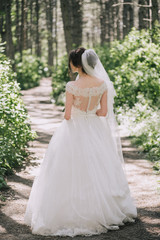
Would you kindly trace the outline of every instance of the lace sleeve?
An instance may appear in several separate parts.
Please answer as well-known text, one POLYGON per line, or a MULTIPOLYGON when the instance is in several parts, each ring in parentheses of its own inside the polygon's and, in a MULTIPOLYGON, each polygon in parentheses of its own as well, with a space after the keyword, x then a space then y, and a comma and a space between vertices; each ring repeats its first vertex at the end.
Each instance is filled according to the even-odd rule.
POLYGON ((66 85, 66 91, 76 96, 81 96, 88 97, 89 95, 96 96, 100 94, 103 94, 108 88, 106 83, 105 82, 99 86, 97 87, 81 88, 78 87, 72 84, 72 81, 69 81, 66 85))
POLYGON ((72 85, 72 82, 70 80, 66 85, 66 91, 72 94, 74 94, 74 89, 72 85))
POLYGON ((108 91, 108 88, 106 83, 104 82, 102 85, 101 91, 103 91, 100 93, 105 93, 103 92, 108 91))

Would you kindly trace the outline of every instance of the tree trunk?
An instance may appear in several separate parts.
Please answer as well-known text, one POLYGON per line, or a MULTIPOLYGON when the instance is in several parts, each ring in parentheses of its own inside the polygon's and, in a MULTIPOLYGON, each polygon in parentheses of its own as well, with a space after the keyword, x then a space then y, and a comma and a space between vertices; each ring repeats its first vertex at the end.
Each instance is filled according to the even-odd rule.
POLYGON ((100 17, 101 33, 100 32, 101 45, 103 45, 105 43, 106 39, 106 20, 107 14, 106 16, 105 2, 104 0, 100 0, 100 17))
POLYGON ((82 41, 82 0, 72 0, 72 40, 75 47, 79 47, 81 45, 82 41))
POLYGON ((2 43, 6 41, 6 30, 5 15, 5 0, 1 0, 0 9, 0 14, 1 12, 0 17, 0 32, 2 43))
POLYGON ((157 1, 158 7, 158 19, 160 25, 160 1, 159 0, 157 1))
POLYGON ((139 9, 138 5, 139 1, 138 0, 134 0, 133 3, 133 19, 134 27, 137 29, 139 29, 139 9))
POLYGON ((6 40, 6 30, 4 21, 4 17, 3 14, 0 18, 0 33, 2 41, 3 44, 6 40))
POLYGON ((9 58, 14 59, 14 50, 12 38, 12 34, 11 25, 12 27, 11 18, 11 5, 12 1, 10 0, 6 0, 5 3, 5 7, 6 23, 6 54, 9 58))
POLYGON ((27 0, 22 0, 21 5, 21 34, 20 45, 20 49, 21 59, 22 57, 22 51, 27 49, 27 0))
POLYGON ((48 47, 48 64, 49 66, 53 66, 53 9, 54 3, 53 1, 55 0, 45 0, 46 6, 46 21, 48 33, 47 35, 48 47))
POLYGON ((109 1, 110 3, 110 11, 109 9, 110 16, 109 14, 110 18, 110 41, 111 43, 114 39, 114 33, 115 35, 114 31, 115 25, 114 26, 115 22, 115 8, 111 6, 115 3, 115 0, 109 1))
POLYGON ((31 50, 31 54, 32 54, 32 50, 33 38, 33 1, 35 0, 30 0, 29 7, 30 14, 29 17, 30 15, 29 22, 29 27, 28 32, 29 36, 28 41, 28 46, 31 50))
POLYGON ((64 32, 65 36, 66 48, 67 52, 69 53, 69 52, 72 48, 72 43, 73 45, 72 38, 72 19, 71 15, 72 13, 71 4, 71 0, 66 1, 64 0, 59 1, 61 2, 61 7, 63 23, 64 32))
POLYGON ((16 51, 20 52, 20 29, 19 14, 19 2, 20 1, 16 0, 16 29, 15 33, 16 41, 16 51))
MULTIPOLYGON (((118 21, 118 8, 112 7, 111 10, 112 8, 113 22, 113 40, 117 39, 117 35, 118 21)), ((113 0, 112 3, 112 5, 117 3, 118 0, 113 0)))
POLYGON ((107 27, 106 32, 106 40, 109 44, 111 42, 112 28, 112 10, 111 12, 112 1, 108 0, 106 0, 105 4, 105 8, 106 14, 107 15, 106 18, 106 23, 107 27))
POLYGON ((118 17, 117 32, 117 38, 120 40, 124 39, 123 38, 123 0, 119 0, 119 2, 122 4, 119 6, 118 13, 118 17))
POLYGON ((142 5, 139 9, 139 27, 140 31, 142 29, 147 29, 149 26, 149 22, 150 18, 149 13, 149 8, 147 7, 143 7, 143 5, 148 5, 149 5, 149 1, 147 0, 139 0, 139 4, 140 4, 142 5))
POLYGON ((58 63, 58 46, 57 31, 57 10, 58 12, 57 5, 57 1, 55 0, 54 5, 54 12, 53 10, 54 14, 54 18, 53 16, 54 20, 54 50, 55 48, 54 52, 54 56, 53 60, 55 60, 54 63, 54 64, 57 69, 58 63))
POLYGON ((74 48, 80 46, 82 42, 82 0, 71 0, 65 1, 67 0, 61 0, 61 7, 63 23, 65 36, 66 45, 66 49, 68 53, 74 46, 74 48))
POLYGON ((158 15, 158 1, 156 0, 152 0, 152 27, 154 27, 154 24, 156 20, 158 21, 159 20, 158 15))
POLYGON ((22 58, 22 54, 24 43, 24 33, 23 35, 24 31, 24 0, 22 0, 21 3, 21 29, 20 44, 20 50, 21 60, 22 58))
POLYGON ((27 0, 24 0, 24 42, 23 49, 26 50, 27 48, 27 34, 28 36, 27 31, 27 10, 28 12, 27 4, 27 0))
MULTIPOLYGON (((123 37, 125 37, 130 31, 133 26, 133 5, 132 7, 129 3, 128 5, 124 5, 123 10, 123 37)), ((131 3, 131 0, 124 0, 124 3, 128 2, 131 3)))
POLYGON ((41 49, 40 45, 39 30, 39 7, 40 9, 39 4, 39 0, 36 0, 35 10, 36 16, 36 54, 39 58, 41 55, 41 49))

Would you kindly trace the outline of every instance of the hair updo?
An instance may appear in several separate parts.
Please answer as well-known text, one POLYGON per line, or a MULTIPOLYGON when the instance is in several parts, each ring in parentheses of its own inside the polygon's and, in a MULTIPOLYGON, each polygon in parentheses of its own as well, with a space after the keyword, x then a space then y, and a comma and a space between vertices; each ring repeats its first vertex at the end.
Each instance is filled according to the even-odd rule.
POLYGON ((82 71, 85 73, 86 73, 82 65, 82 57, 81 57, 84 52, 86 49, 82 47, 78 48, 74 50, 72 50, 69 54, 69 56, 68 65, 71 72, 71 68, 70 63, 71 61, 72 63, 75 67, 82 67, 82 71))

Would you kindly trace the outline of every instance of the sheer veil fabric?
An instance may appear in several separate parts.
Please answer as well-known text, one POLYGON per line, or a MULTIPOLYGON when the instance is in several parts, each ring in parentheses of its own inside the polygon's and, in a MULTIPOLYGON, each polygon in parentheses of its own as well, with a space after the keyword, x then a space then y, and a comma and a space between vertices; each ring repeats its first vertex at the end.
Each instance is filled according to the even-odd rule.
POLYGON ((99 86, 95 85, 91 87, 82 88, 77 85, 72 80, 66 84, 66 92, 74 98, 71 107, 71 118, 68 120, 64 119, 54 133, 47 148, 40 170, 34 181, 27 206, 24 218, 25 223, 31 227, 33 234, 52 236, 68 236, 73 237, 79 235, 87 236, 96 235, 103 233, 107 233, 108 230, 116 230, 126 222, 134 222, 137 215, 137 211, 131 194, 123 167, 122 160, 116 134, 117 129, 113 109, 114 98, 115 94, 114 87, 95 52, 90 49, 85 51, 82 57, 82 61, 84 69, 89 75, 97 77, 103 80, 99 86), (107 92, 108 113, 106 118, 97 116, 96 112, 103 94, 107 92))
POLYGON ((92 49, 87 49, 82 55, 82 64, 84 69, 86 73, 92 76, 96 77, 105 81, 107 86, 108 91, 107 92, 107 110, 108 112, 106 118, 108 124, 108 121, 111 129, 112 135, 112 136, 114 140, 118 156, 124 168, 124 160, 122 152, 121 143, 118 127, 114 113, 113 109, 114 99, 115 95, 116 97, 116 93, 112 82, 111 82, 109 77, 100 60, 98 56, 94 50, 92 49))

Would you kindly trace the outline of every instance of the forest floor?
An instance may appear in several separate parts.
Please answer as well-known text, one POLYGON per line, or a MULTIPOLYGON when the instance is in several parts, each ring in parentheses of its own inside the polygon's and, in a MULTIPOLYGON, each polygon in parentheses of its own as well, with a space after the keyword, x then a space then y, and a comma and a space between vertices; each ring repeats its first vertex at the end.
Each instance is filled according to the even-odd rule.
MULTIPOLYGON (((8 177, 7 181, 9 186, 8 190, 3 191, 3 195, 6 197, 6 201, 0 203, 0 240, 56 240, 63 239, 68 240, 73 238, 68 237, 46 237, 32 234, 30 228, 24 224, 24 215, 29 195, 34 178, 37 173, 40 164, 42 160, 50 139, 61 122, 63 118, 62 107, 58 107, 50 103, 51 83, 50 79, 42 79, 40 86, 26 91, 22 91, 24 101, 27 107, 31 119, 32 129, 36 131, 38 136, 36 140, 30 143, 29 150, 31 154, 28 160, 25 164, 23 168, 19 169, 14 175, 8 177)), ((144 240, 160 239, 160 196, 157 189, 158 185, 158 176, 154 174, 152 167, 152 163, 146 160, 143 154, 135 147, 130 143, 130 139, 124 135, 124 131, 121 131, 123 150, 125 162, 126 173, 131 192, 136 204, 138 211, 138 217, 135 223, 128 223, 116 231, 109 231, 105 234, 91 236, 87 237, 80 236, 74 237, 75 240, 81 240, 85 239, 92 240, 144 240)))

